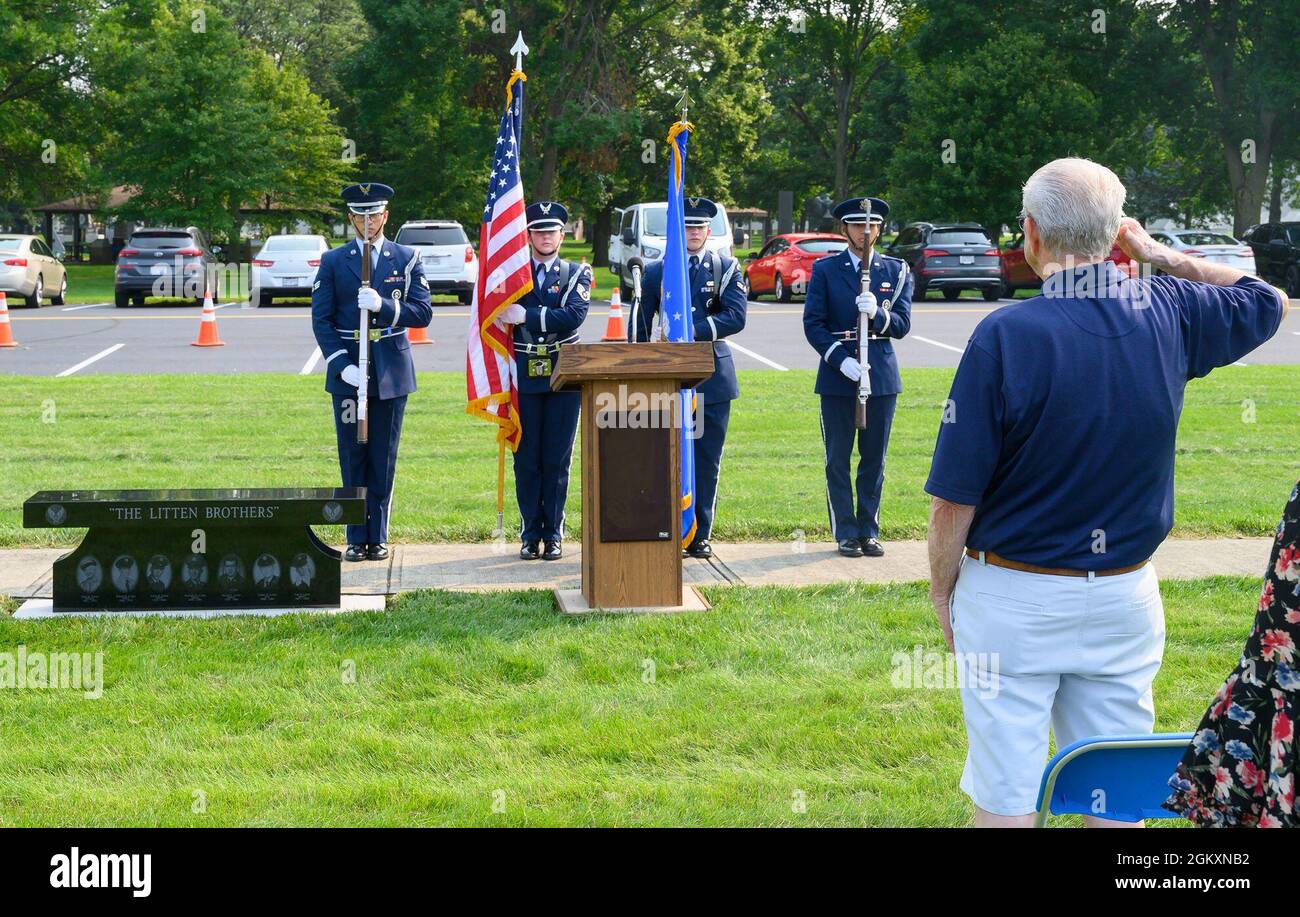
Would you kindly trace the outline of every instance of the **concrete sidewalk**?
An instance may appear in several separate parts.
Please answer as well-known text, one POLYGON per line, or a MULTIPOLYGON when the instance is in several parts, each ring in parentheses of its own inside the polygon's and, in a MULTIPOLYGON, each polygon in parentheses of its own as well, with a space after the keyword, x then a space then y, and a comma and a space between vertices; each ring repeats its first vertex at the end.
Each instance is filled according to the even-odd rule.
MULTIPOLYGON (((519 561, 515 544, 397 544, 387 562, 344 564, 343 592, 349 594, 390 594, 422 588, 470 589, 532 589, 579 588, 581 548, 577 542, 566 546, 565 558, 557 562, 519 561)), ((929 576, 925 541, 887 542, 884 558, 840 558, 833 543, 714 543, 715 557, 710 561, 684 559, 685 582, 700 585, 811 585, 847 582, 890 583, 926 580, 929 576)), ((1187 579, 1222 574, 1262 577, 1273 540, 1265 538, 1170 539, 1156 552, 1155 563, 1161 579, 1187 579)), ((69 549, 0 549, 0 593, 16 598, 51 597, 51 570, 53 562, 69 549)))

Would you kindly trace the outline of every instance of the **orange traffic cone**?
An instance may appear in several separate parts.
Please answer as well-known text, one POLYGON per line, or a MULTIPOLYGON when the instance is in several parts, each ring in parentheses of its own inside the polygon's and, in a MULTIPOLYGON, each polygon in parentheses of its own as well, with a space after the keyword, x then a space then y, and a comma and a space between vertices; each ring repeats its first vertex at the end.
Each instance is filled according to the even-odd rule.
POLYGON ((209 347, 224 346, 224 342, 219 339, 216 322, 214 306, 210 291, 205 288, 203 308, 200 327, 197 338, 191 346, 209 347))
POLYGON ((8 311, 7 300, 6 294, 0 290, 0 347, 17 347, 16 343, 13 338, 8 311))
POLYGON ((601 340, 605 342, 611 342, 615 341, 626 342, 628 338, 623 316, 620 291, 616 285, 612 291, 610 301, 609 317, 605 334, 601 340))
POLYGON ((407 334, 409 343, 413 345, 424 344, 432 344, 435 342, 428 336, 427 327, 408 328, 407 334))

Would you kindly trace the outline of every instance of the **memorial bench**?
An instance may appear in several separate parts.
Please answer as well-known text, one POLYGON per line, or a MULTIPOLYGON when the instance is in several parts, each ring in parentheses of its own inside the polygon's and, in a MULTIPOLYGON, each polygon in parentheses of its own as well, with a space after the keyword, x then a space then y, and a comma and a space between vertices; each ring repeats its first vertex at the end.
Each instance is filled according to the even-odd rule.
POLYGON ((53 601, 55 611, 299 607, 338 607, 341 600, 341 555, 318 538, 310 526, 361 523, 365 521, 365 488, 286 488, 278 489, 136 490, 41 491, 23 503, 24 528, 89 528, 80 545, 54 562, 53 601))

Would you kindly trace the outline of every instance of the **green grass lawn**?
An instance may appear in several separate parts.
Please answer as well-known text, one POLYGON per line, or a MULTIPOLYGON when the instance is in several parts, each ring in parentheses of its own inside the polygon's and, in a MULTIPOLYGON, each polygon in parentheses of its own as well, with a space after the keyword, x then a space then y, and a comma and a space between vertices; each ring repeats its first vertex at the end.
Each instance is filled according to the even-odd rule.
MULTIPOLYGON (((198 620, 115 618, 26 622, 0 617, 0 651, 103 653, 104 690, 97 700, 72 690, 0 690, 0 825, 963 825, 973 810, 957 786, 966 747, 959 698, 955 688, 894 686, 894 654, 944 648, 921 584, 794 589, 723 587, 706 590, 714 610, 685 616, 559 616, 548 593, 486 594, 419 592, 397 597, 386 613, 198 620)), ((1156 682, 1157 730, 1192 730, 1240 653, 1259 590, 1254 579, 1217 578, 1164 584, 1169 636, 1165 665, 1156 682)))
MULTIPOLYGON (((318 378, 282 374, 167 376, 7 377, 0 411, 5 463, 0 482, 0 546, 76 543, 81 532, 21 529, 21 503, 38 490, 99 488, 337 486, 338 471, 329 401, 318 378)), ((1264 535, 1273 531, 1282 505, 1300 470, 1294 439, 1283 433, 1298 426, 1293 366, 1228 367, 1189 385, 1178 442, 1175 535, 1264 535), (1243 400, 1255 403, 1255 423, 1243 422, 1243 400)), ((742 397, 733 405, 715 535, 717 540, 828 539, 822 451, 811 372, 742 371, 742 397)), ((489 427, 463 413, 464 379, 457 373, 420 374, 420 390, 409 400, 397 480, 392 535, 394 541, 489 540, 496 521, 496 447, 489 427)), ((885 540, 924 537, 929 498, 922 490, 952 372, 944 369, 906 369, 890 447, 881 523, 885 540)), ((570 539, 580 534, 580 467, 575 453, 568 506, 570 539)), ((507 470, 507 531, 514 529, 513 485, 507 470)))

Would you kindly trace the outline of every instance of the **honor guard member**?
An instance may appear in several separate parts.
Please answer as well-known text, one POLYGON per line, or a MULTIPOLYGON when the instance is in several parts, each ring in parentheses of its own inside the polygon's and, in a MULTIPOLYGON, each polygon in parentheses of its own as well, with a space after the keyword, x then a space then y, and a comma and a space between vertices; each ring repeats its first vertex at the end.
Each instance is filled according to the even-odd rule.
POLYGON ((905 261, 872 251, 890 206, 879 198, 852 198, 839 203, 833 210, 850 245, 844 252, 815 261, 804 307, 805 337, 821 357, 815 389, 820 396, 821 427, 826 457, 827 501, 831 530, 842 556, 882 556, 879 540, 879 513, 886 452, 901 380, 891 339, 903 338, 910 329, 912 280, 905 261), (856 431, 855 414, 859 380, 864 370, 857 333, 860 312, 868 332, 867 353, 871 393, 868 403, 868 429, 856 431), (860 268, 864 250, 869 253, 870 293, 862 293, 860 268), (855 487, 851 486, 849 469, 855 437, 859 453, 855 487))
POLYGON ((325 386, 333 400, 337 444, 343 487, 367 487, 367 522, 347 526, 346 561, 381 560, 388 557, 388 529, 399 440, 407 397, 417 386, 406 328, 429 326, 432 314, 430 292, 419 256, 414 249, 388 241, 383 232, 393 188, 379 183, 350 184, 342 192, 357 239, 322 254, 312 292, 312 327, 325 363, 325 386), (362 309, 370 313, 368 406, 369 443, 357 443, 356 402, 360 382, 359 341, 362 309), (361 262, 367 223, 371 242, 371 287, 361 287, 361 262))
MULTIPOLYGON (((692 557, 706 558, 712 555, 710 540, 714 518, 722 453, 730 416, 731 402, 740 395, 731 349, 723 339, 745 328, 748 298, 744 276, 736 260, 706 249, 712 220, 718 213, 718 205, 704 198, 686 198, 684 211, 685 239, 688 258, 688 284, 691 291, 694 341, 713 341, 715 373, 697 387, 697 418, 702 418, 702 428, 695 444, 696 533, 685 552, 692 557)), ((663 260, 650 262, 643 277, 641 302, 630 323, 629 338, 636 341, 650 341, 655 317, 659 310, 663 268, 663 260)))
POLYGON ((513 325, 522 434, 513 460, 517 499, 521 517, 521 559, 558 560, 562 555, 565 505, 572 452, 579 418, 580 400, 579 392, 552 392, 549 381, 562 345, 579 341, 578 330, 588 314, 592 276, 590 267, 558 257, 568 215, 566 208, 556 201, 541 201, 528 206, 525 213, 534 289, 504 311, 503 321, 513 325))

